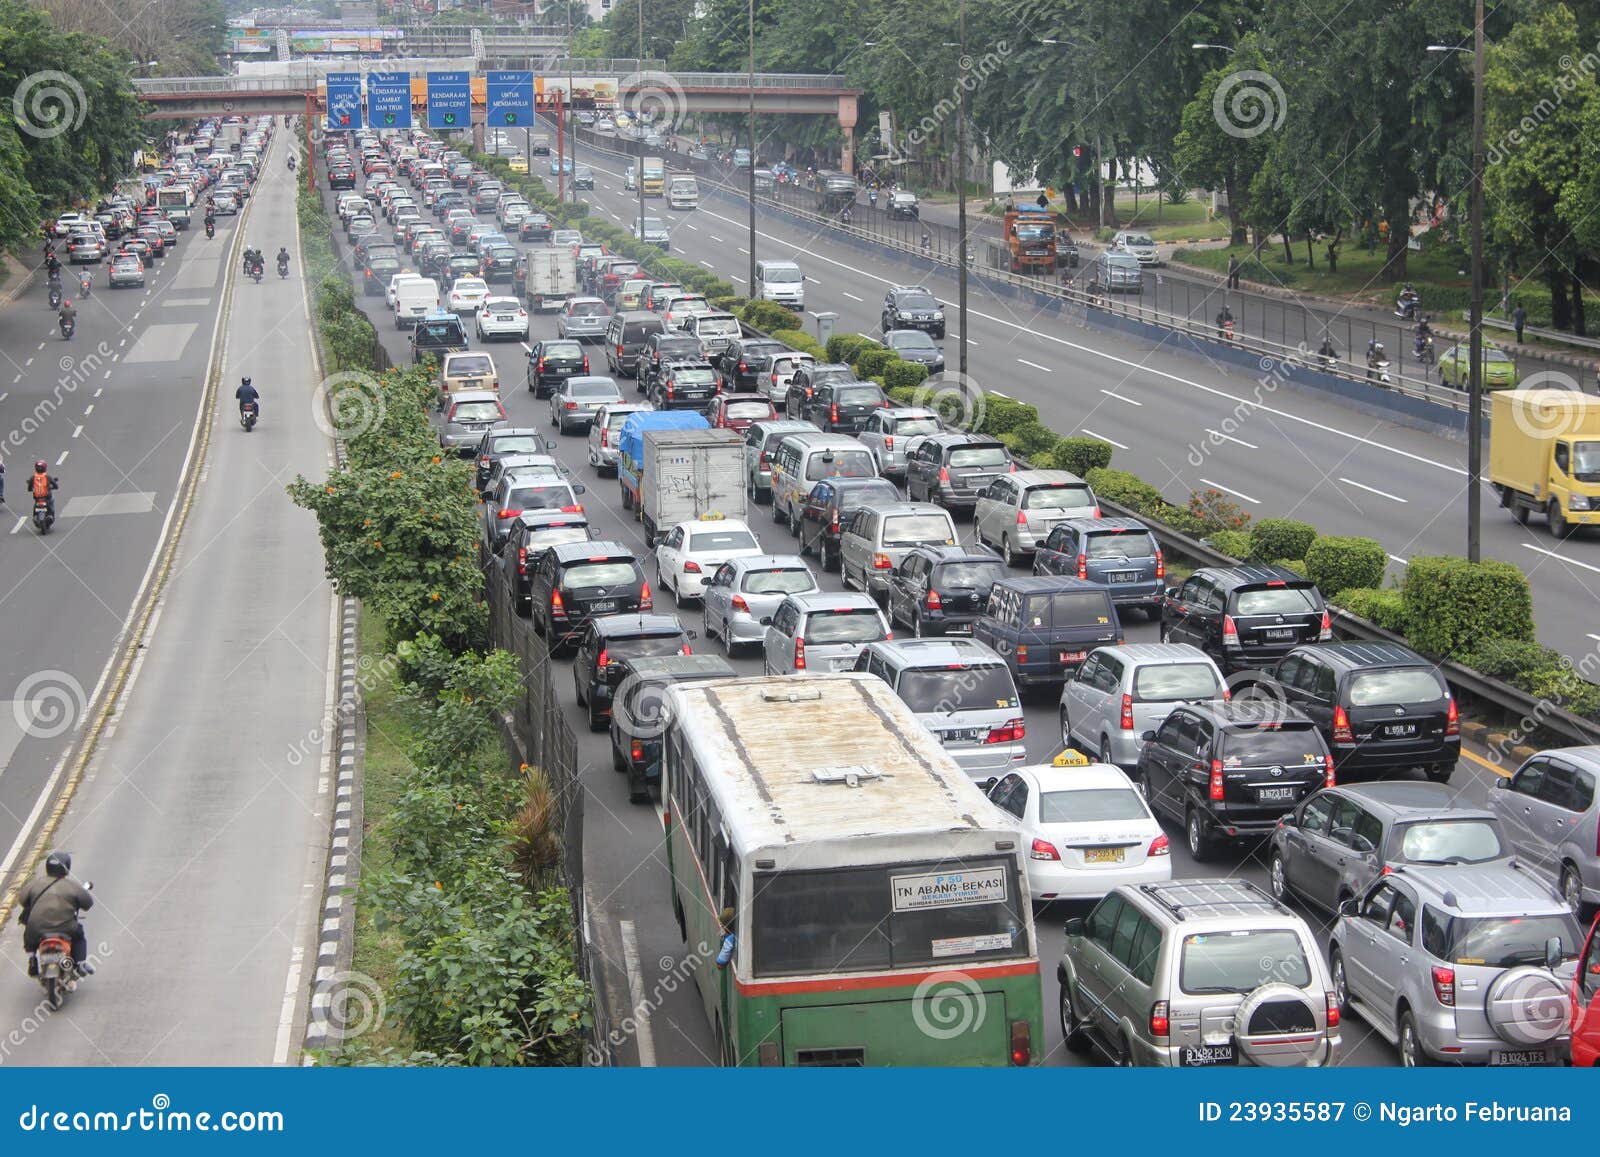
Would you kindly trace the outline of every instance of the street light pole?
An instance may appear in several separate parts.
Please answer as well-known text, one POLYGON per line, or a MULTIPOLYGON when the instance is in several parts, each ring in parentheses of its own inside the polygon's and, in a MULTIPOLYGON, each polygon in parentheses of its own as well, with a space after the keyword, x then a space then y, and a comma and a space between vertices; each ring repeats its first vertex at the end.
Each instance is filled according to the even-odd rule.
MULTIPOLYGON (((643 163, 646 146, 642 133, 636 140, 639 151, 637 155, 635 172, 638 203, 638 212, 637 235, 641 245, 645 240, 645 213, 643 163)), ((643 61, 646 57, 643 18, 644 0, 637 0, 638 9, 639 65, 642 74, 643 61)), ((665 166, 663 162, 663 180, 665 184, 665 166)), ((643 113, 643 105, 639 104, 638 111, 643 113)))
POLYGON ((1474 54, 1473 133, 1471 205, 1471 249, 1472 275, 1469 326, 1468 505, 1468 560, 1476 564, 1480 557, 1481 485, 1483 420, 1482 416, 1483 224, 1484 108, 1484 0, 1475 0, 1474 25, 1474 54))
POLYGON ((964 383, 968 373, 968 244, 966 171, 967 165, 966 113, 966 88, 968 61, 966 39, 965 0, 961 0, 959 7, 959 33, 957 129, 958 234, 958 314, 959 318, 958 365, 964 383))
POLYGON ((751 293, 755 293, 757 259, 756 254, 756 192, 755 171, 757 162, 756 155, 756 111, 754 85, 754 0, 747 0, 748 39, 747 82, 749 100, 747 122, 749 162, 747 171, 748 233, 747 247, 749 252, 747 290, 751 293))

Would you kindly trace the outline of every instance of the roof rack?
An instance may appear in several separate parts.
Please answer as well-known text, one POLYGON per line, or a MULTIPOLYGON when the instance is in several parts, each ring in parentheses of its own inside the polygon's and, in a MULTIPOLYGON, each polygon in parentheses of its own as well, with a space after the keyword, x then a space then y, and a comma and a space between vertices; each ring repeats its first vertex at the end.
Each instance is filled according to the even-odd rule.
POLYGON ((1225 904, 1236 906, 1255 904, 1285 913, 1291 912, 1288 908, 1254 883, 1239 878, 1222 881, 1191 880, 1187 881, 1173 881, 1162 884, 1144 884, 1139 886, 1140 892, 1159 904, 1180 922, 1186 919, 1189 909, 1225 904), (1185 904, 1164 894, 1180 888, 1214 887, 1220 883, 1244 890, 1248 895, 1224 899, 1210 898, 1185 904))

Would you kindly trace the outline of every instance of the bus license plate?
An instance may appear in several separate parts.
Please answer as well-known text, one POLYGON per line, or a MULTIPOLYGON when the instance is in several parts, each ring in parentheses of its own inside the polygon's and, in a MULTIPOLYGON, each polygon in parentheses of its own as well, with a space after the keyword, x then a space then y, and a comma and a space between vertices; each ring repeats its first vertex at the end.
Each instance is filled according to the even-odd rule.
POLYGON ((1550 1057, 1547 1049, 1525 1049, 1523 1050, 1497 1050, 1491 1052, 1490 1061, 1491 1066, 1537 1066, 1550 1064, 1550 1057))
POLYGON ((1291 802, 1295 800, 1299 789, 1290 785, 1282 787, 1271 787, 1257 788, 1257 794, 1258 802, 1291 802))
POLYGON ((1100 864, 1123 863, 1125 859, 1125 851, 1122 847, 1115 848, 1089 848, 1084 850, 1084 863, 1089 864, 1100 864))
POLYGON ((1138 580, 1138 572, 1132 571, 1117 571, 1108 574, 1108 578, 1111 583, 1130 583, 1138 580))
POLYGON ((1385 736, 1394 738, 1416 736, 1419 726, 1414 722, 1409 723, 1387 724, 1384 728, 1385 736))

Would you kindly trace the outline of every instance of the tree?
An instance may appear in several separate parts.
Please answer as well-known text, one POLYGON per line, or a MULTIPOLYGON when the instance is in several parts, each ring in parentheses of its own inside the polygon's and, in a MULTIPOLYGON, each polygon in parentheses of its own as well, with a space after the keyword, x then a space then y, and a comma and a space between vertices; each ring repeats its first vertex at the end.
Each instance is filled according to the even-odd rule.
POLYGON ((1271 152, 1272 95, 1270 88, 1266 91, 1266 104, 1258 104, 1254 114, 1268 119, 1254 122, 1234 110, 1247 108, 1232 103, 1242 85, 1254 82, 1237 78, 1236 74, 1262 72, 1263 61, 1253 36, 1242 43, 1226 67, 1207 73, 1193 99, 1183 108, 1180 130, 1173 144, 1172 162, 1186 183, 1224 192, 1228 204, 1231 244, 1241 245, 1247 242, 1246 227, 1252 221, 1250 199, 1253 184, 1271 152))

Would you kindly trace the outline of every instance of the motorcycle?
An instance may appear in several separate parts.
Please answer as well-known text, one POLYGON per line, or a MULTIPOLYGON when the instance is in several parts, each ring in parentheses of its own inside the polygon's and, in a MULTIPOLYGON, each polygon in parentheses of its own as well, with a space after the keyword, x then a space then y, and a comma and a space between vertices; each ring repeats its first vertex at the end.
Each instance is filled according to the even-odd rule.
POLYGON ((32 515, 32 522, 39 534, 46 535, 50 532, 55 516, 48 499, 36 497, 34 501, 32 515))
POLYGON ((250 267, 250 274, 258 286, 262 280, 264 272, 263 264, 255 263, 250 267))
POLYGON ((92 280, 89 275, 85 274, 80 277, 80 295, 86 297, 91 294, 92 284, 92 280))
POLYGON ((278 264, 278 271, 281 279, 286 279, 288 275, 288 270, 289 266, 287 261, 280 261, 278 264))
POLYGON ((1414 295, 1409 297, 1402 295, 1397 301, 1394 312, 1394 316, 1406 320, 1415 320, 1420 309, 1420 296, 1414 295))
POLYGON ((74 334, 75 328, 75 321, 71 319, 62 319, 59 324, 63 340, 70 340, 74 334))
POLYGON ((878 193, 875 187, 868 190, 869 207, 876 208, 878 197, 878 193))
POLYGON ((1231 318, 1221 321, 1219 328, 1219 340, 1225 343, 1231 343, 1234 341, 1235 329, 1235 323, 1231 318))
POLYGON ((1435 364, 1436 359, 1434 347, 1434 340, 1431 334, 1425 337, 1419 336, 1414 339, 1413 353, 1417 360, 1424 365, 1431 366, 1435 364))
POLYGON ((214 239, 215 233, 215 226, 214 222, 206 222, 205 229, 208 239, 214 239))
POLYGON ((52 310, 58 309, 60 307, 63 295, 61 286, 57 283, 53 283, 50 287, 49 292, 49 303, 52 310))
MULTIPOLYGON (((34 967, 33 972, 45 993, 46 1002, 52 1010, 59 1010, 63 1005, 67 994, 75 991, 80 978, 79 969, 72 956, 72 945, 70 936, 49 935, 42 937, 33 954, 34 967)), ((92 890, 93 884, 86 881, 85 888, 92 890)))
POLYGON ((1380 344, 1373 350, 1369 352, 1367 360, 1367 380, 1384 385, 1390 384, 1391 379, 1389 373, 1390 360, 1380 344))
POLYGON ((245 432, 251 432, 258 420, 259 414, 259 403, 251 401, 242 403, 240 407, 240 423, 245 432))

